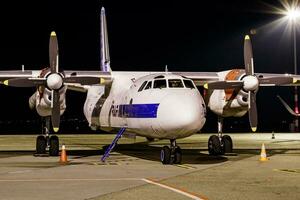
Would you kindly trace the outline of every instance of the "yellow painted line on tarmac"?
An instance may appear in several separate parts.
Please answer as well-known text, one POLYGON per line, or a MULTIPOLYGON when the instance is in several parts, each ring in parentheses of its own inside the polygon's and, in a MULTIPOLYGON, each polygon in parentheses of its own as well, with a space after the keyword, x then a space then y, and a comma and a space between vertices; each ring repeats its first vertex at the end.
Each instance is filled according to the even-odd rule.
POLYGON ((274 169, 274 171, 282 172, 295 173, 300 173, 300 169, 274 169))
POLYGON ((197 194, 192 193, 187 191, 187 190, 179 188, 165 184, 160 183, 156 181, 148 179, 141 179, 144 181, 150 184, 156 185, 161 187, 175 192, 183 195, 192 199, 199 200, 205 200, 208 198, 205 198, 197 194))

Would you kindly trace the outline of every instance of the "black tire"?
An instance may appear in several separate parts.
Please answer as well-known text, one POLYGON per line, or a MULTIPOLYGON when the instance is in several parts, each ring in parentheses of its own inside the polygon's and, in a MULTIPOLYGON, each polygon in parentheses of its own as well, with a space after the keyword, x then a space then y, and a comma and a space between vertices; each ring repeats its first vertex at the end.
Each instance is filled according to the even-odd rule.
POLYGON ((223 148, 223 152, 226 153, 232 153, 233 147, 233 145, 231 137, 228 135, 224 135, 222 138, 223 148))
POLYGON ((178 145, 175 149, 174 156, 174 164, 181 164, 182 158, 182 154, 181 149, 178 145))
POLYGON ((164 146, 161 151, 160 158, 162 163, 165 164, 170 164, 171 156, 171 151, 169 147, 168 146, 164 146))
POLYGON ((52 135, 49 141, 49 155, 52 156, 58 156, 59 154, 59 141, 58 137, 54 135, 53 137, 52 135))
POLYGON ((47 143, 46 138, 43 136, 41 135, 37 137, 36 142, 36 154, 44 154, 46 153, 46 149, 47 143))
POLYGON ((222 150, 221 143, 218 136, 214 135, 210 136, 210 137, 208 141, 208 150, 210 155, 215 155, 213 156, 220 155, 222 154, 222 150))

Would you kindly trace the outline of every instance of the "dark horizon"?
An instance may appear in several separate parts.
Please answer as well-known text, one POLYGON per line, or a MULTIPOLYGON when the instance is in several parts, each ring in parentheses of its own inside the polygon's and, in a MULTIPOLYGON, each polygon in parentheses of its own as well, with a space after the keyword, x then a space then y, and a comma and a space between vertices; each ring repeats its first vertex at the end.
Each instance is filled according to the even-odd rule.
MULTIPOLYGON (((249 34, 251 29, 258 29, 258 34, 251 36, 253 46, 256 72, 279 73, 293 73, 293 57, 292 42, 290 38, 283 37, 284 27, 272 32, 265 28, 259 28, 281 17, 277 15, 265 13, 269 8, 266 4, 280 6, 279 2, 255 0, 238 1, 234 0, 203 2, 199 5, 192 1, 182 2, 170 2, 148 1, 138 2, 130 1, 114 3, 107 1, 83 1, 63 2, 55 0, 38 2, 9 2, 1 7, 1 30, 0 35, 2 39, 0 47, 1 53, 0 70, 6 70, 21 69, 21 65, 25 64, 25 69, 41 69, 49 65, 48 48, 50 32, 54 29, 58 36, 60 59, 60 66, 67 70, 98 70, 100 61, 99 48, 99 14, 102 6, 106 8, 112 70, 119 71, 163 71, 167 64, 169 71, 218 71, 243 67, 243 39, 245 34, 249 34)), ((286 130, 293 117, 285 110, 276 97, 279 93, 291 106, 293 102, 293 88, 261 88, 257 94, 258 118, 258 131, 286 130)), ((39 118, 37 114, 31 111, 28 106, 28 99, 35 89, 7 88, 1 85, 0 89, 1 101, 1 114, 0 121, 19 120, 33 120, 39 118)), ((67 95, 67 108, 64 118, 76 118, 83 119, 83 105, 86 95, 69 91, 67 95)), ((250 131, 248 120, 248 113, 244 117, 224 119, 224 131, 235 130, 250 131)), ((203 131, 217 131, 217 117, 209 111, 208 119, 203 131)), ((20 127, 21 130, 27 127, 20 127)))

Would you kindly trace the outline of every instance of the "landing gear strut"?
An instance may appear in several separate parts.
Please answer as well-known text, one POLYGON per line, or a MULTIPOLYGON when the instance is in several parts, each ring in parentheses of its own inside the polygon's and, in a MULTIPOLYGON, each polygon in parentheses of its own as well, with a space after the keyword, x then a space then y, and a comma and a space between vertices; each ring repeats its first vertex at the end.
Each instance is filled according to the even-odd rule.
POLYGON ((42 135, 39 135, 36 140, 36 154, 46 154, 47 148, 49 151, 49 155, 52 156, 58 156, 59 154, 59 140, 57 136, 55 135, 50 136, 51 124, 51 118, 49 117, 44 117, 46 118, 42 118, 42 135))
POLYGON ((165 164, 180 164, 182 159, 182 155, 181 150, 179 146, 177 146, 176 141, 175 139, 171 139, 170 142, 170 147, 166 146, 165 146, 162 148, 160 158, 162 163, 165 164))
POLYGON ((210 136, 209 140, 208 141, 208 151, 210 155, 214 155, 215 156, 219 155, 223 155, 226 153, 232 153, 232 147, 233 149, 232 141, 231 137, 228 135, 223 135, 222 128, 223 130, 223 119, 222 117, 218 117, 218 136, 214 135, 210 136))

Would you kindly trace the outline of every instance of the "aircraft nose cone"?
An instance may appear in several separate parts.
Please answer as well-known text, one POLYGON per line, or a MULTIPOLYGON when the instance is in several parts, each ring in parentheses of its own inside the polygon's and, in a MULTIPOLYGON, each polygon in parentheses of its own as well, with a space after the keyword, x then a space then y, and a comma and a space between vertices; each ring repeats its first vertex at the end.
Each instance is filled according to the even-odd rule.
POLYGON ((205 122, 205 114, 204 108, 202 104, 203 102, 200 96, 201 95, 193 94, 184 94, 178 95, 174 94, 166 96, 162 101, 158 109, 158 116, 160 127, 164 132, 169 132, 173 134, 191 132, 195 132, 201 129, 205 122))

